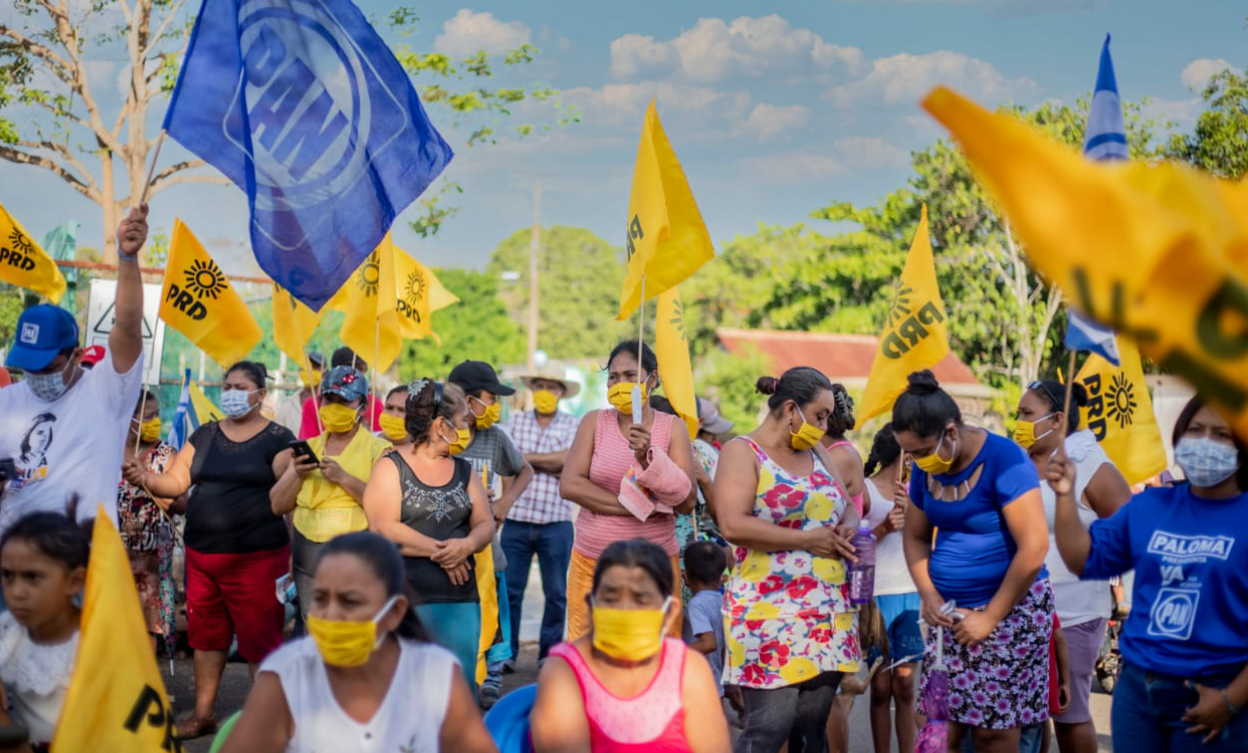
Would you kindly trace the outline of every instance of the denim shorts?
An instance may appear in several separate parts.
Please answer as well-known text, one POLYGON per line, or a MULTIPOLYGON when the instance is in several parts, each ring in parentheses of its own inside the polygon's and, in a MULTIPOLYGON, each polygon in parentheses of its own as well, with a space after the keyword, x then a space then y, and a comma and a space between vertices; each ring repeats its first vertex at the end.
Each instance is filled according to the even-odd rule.
POLYGON ((888 662, 893 663, 909 657, 915 657, 910 661, 919 661, 924 651, 924 644, 919 622, 921 599, 917 593, 877 596, 876 600, 888 638, 889 650, 888 662))

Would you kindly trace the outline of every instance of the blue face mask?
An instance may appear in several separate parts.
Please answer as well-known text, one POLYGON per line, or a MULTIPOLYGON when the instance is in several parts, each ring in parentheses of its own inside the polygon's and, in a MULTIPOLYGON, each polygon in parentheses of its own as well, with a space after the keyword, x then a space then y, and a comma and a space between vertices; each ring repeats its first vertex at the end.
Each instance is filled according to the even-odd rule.
POLYGON ((255 406, 250 404, 249 397, 253 391, 238 389, 225 389, 221 394, 221 407, 226 416, 235 419, 241 418, 250 412, 255 406))
POLYGON ((1213 487, 1223 482, 1239 469, 1238 451, 1234 445, 1220 442, 1208 437, 1193 438, 1183 437, 1175 448, 1175 458, 1190 484, 1197 487, 1213 487))

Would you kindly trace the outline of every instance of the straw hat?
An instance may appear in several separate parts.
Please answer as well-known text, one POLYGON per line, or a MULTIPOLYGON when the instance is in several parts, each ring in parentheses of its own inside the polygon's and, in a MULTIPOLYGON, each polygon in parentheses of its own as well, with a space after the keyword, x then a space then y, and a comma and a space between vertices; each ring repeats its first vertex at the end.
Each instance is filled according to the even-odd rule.
POLYGON ((545 364, 535 369, 535 373, 523 375, 519 377, 526 388, 533 390, 532 381, 537 380, 548 380, 560 383, 564 389, 563 397, 568 398, 574 397, 579 393, 581 386, 578 382, 570 380, 566 377, 566 369, 562 363, 555 361, 547 361, 545 364))

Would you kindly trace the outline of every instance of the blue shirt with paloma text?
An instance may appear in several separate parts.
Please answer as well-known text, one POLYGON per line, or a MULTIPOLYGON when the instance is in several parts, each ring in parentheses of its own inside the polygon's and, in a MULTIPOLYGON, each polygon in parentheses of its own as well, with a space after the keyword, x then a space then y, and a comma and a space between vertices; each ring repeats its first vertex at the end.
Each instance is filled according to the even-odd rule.
MULTIPOLYGON (((956 474, 939 474, 934 477, 938 484, 963 490, 962 486, 982 466, 983 472, 965 498, 952 502, 935 499, 928 489, 928 474, 915 467, 911 478, 910 497, 938 530, 929 566, 929 574, 940 595, 947 600, 955 600, 959 608, 975 608, 988 604, 998 590, 1017 550, 1017 546, 1005 523, 1001 510, 1028 492, 1039 488, 1038 473, 1025 452, 1013 441, 989 432, 982 448, 967 468, 956 474)), ((1042 567, 1037 579, 1048 579, 1048 570, 1042 567)))
POLYGON ((1171 487, 1150 488, 1136 495, 1112 517, 1094 522, 1090 528, 1092 547, 1081 578, 1102 579, 1135 569, 1132 610, 1125 623, 1119 641, 1125 661, 1144 670, 1187 678, 1199 678, 1223 684, 1240 672, 1248 659, 1248 494, 1218 501, 1193 496, 1187 483, 1171 487))

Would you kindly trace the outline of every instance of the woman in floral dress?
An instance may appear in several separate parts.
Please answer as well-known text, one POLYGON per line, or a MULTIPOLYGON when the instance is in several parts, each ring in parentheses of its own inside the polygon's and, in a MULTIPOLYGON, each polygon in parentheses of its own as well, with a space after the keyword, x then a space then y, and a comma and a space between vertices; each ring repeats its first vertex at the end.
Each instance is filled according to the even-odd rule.
MULTIPOLYGON (((131 568, 143 609, 145 621, 154 644, 157 636, 164 638, 171 652, 175 633, 175 589, 173 575, 173 556, 175 533, 170 514, 185 512, 185 496, 172 500, 155 497, 143 487, 133 485, 123 477, 119 484, 118 515, 121 536, 129 554, 131 568)), ((174 448, 160 440, 161 426, 158 400, 149 390, 140 396, 126 442, 124 459, 140 461, 148 472, 160 473, 164 472, 177 452, 174 448)))
POLYGON ((852 537, 859 518, 825 450, 819 444, 835 405, 831 384, 823 374, 809 367, 795 367, 778 379, 763 377, 756 388, 768 396, 769 414, 754 432, 729 442, 722 449, 714 490, 721 533, 736 547, 736 564, 725 595, 727 657, 723 682, 743 687, 744 727, 735 750, 774 753, 788 741, 791 750, 827 750, 825 724, 841 675, 858 669, 859 649, 848 593, 847 563, 853 561, 852 537))

